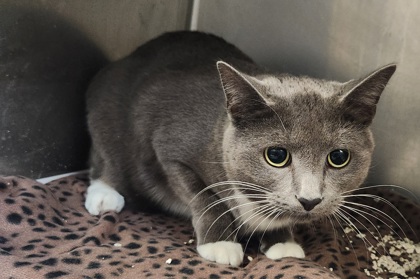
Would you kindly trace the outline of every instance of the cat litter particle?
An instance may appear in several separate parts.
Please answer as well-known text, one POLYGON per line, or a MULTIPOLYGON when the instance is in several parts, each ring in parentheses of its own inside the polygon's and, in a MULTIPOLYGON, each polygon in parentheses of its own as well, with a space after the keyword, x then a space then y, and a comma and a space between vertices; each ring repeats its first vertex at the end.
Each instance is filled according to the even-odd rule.
POLYGON ((354 231, 352 228, 348 227, 344 228, 345 235, 346 234, 348 234, 354 231))
POLYGON ((170 258, 166 260, 166 264, 170 264, 169 265, 172 263, 172 259, 170 258))
POLYGON ((120 247, 123 245, 120 243, 114 243, 114 246, 116 247, 120 247))
POLYGON ((193 244, 194 243, 194 239, 190 239, 188 242, 184 242, 184 245, 193 244))
POLYGON ((251 256, 248 256, 247 258, 250 263, 253 259, 251 256))
POLYGON ((366 237, 367 236, 363 233, 359 233, 355 236, 361 239, 365 239, 366 237))
POLYGON ((376 279, 382 279, 381 274, 388 274, 390 273, 399 275, 392 278, 399 278, 416 279, 419 277, 408 277, 407 272, 413 271, 420 267, 420 243, 415 244, 412 240, 406 238, 402 239, 397 239, 392 235, 390 234, 383 237, 381 241, 377 243, 376 247, 369 247, 369 251, 371 252, 372 266, 371 270, 365 269, 364 271, 366 275, 376 279), (387 252, 382 255, 376 255, 375 253, 377 248, 383 248, 388 247, 387 252))

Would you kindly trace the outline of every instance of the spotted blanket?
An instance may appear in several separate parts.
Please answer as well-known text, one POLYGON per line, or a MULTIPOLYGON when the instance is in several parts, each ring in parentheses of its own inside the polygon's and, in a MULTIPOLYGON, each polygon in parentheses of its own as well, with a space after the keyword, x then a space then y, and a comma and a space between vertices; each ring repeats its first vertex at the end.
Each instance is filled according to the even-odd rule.
MULTIPOLYGON (((0 177, 0 278, 143 278, 291 278, 295 279, 316 278, 390 278, 397 276, 379 263, 381 257, 390 257, 403 267, 404 262, 398 262, 398 258, 412 260, 420 251, 411 252, 406 249, 397 258, 395 248, 380 236, 398 241, 406 237, 418 243, 415 234, 420 232, 420 206, 383 188, 380 192, 369 189, 354 202, 366 204, 358 210, 364 211, 364 217, 348 210, 339 224, 334 218, 307 226, 295 228, 297 241, 302 244, 307 255, 305 259, 286 258, 273 261, 258 253, 258 243, 243 241, 246 251, 243 265, 238 267, 216 264, 202 259, 196 251, 192 226, 189 221, 157 213, 146 213, 128 207, 119 214, 110 212, 99 216, 90 216, 84 208, 84 195, 89 181, 83 176, 70 176, 45 185, 24 177, 0 177), (391 201, 406 218, 407 223, 392 206, 385 203, 381 197, 391 201), (359 230, 351 230, 344 220, 354 223, 359 230), (367 198, 368 194, 380 195, 375 199, 367 198), (388 252, 383 251, 381 242, 385 243, 388 252), (399 226, 393 223, 391 218, 395 220, 399 226)), ((419 267, 406 272, 407 277, 419 278, 419 267)), ((401 275, 394 278, 406 278, 401 275)))

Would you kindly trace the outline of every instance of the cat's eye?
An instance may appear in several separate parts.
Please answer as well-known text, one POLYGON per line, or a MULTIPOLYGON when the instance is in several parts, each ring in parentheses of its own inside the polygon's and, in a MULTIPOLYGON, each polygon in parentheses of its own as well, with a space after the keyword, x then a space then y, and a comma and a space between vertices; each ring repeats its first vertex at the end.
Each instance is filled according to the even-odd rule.
POLYGON ((338 149, 329 153, 327 157, 327 161, 328 165, 334 168, 338 168, 337 169, 345 167, 350 161, 350 153, 348 150, 344 149, 338 149))
POLYGON ((288 165, 291 159, 290 153, 284 148, 280 147, 269 147, 265 149, 264 154, 265 159, 267 163, 274 167, 280 168, 285 167, 288 165))

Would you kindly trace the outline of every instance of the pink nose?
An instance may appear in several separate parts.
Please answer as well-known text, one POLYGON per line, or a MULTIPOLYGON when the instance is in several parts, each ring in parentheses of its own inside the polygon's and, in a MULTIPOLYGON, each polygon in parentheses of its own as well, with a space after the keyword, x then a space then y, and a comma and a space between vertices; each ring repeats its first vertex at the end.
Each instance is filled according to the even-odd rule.
POLYGON ((323 200, 319 198, 308 200, 304 198, 299 198, 298 200, 306 211, 310 211, 317 205, 323 200))

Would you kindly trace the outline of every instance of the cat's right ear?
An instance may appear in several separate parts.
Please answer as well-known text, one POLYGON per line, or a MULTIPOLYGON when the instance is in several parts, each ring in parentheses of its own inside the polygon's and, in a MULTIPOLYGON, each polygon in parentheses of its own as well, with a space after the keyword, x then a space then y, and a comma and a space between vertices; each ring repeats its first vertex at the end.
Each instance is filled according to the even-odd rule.
POLYGON ((227 110, 234 124, 240 125, 258 119, 264 118, 272 115, 273 113, 264 97, 259 92, 259 85, 256 79, 240 72, 230 65, 222 61, 218 61, 217 66, 223 90, 225 94, 227 110))

